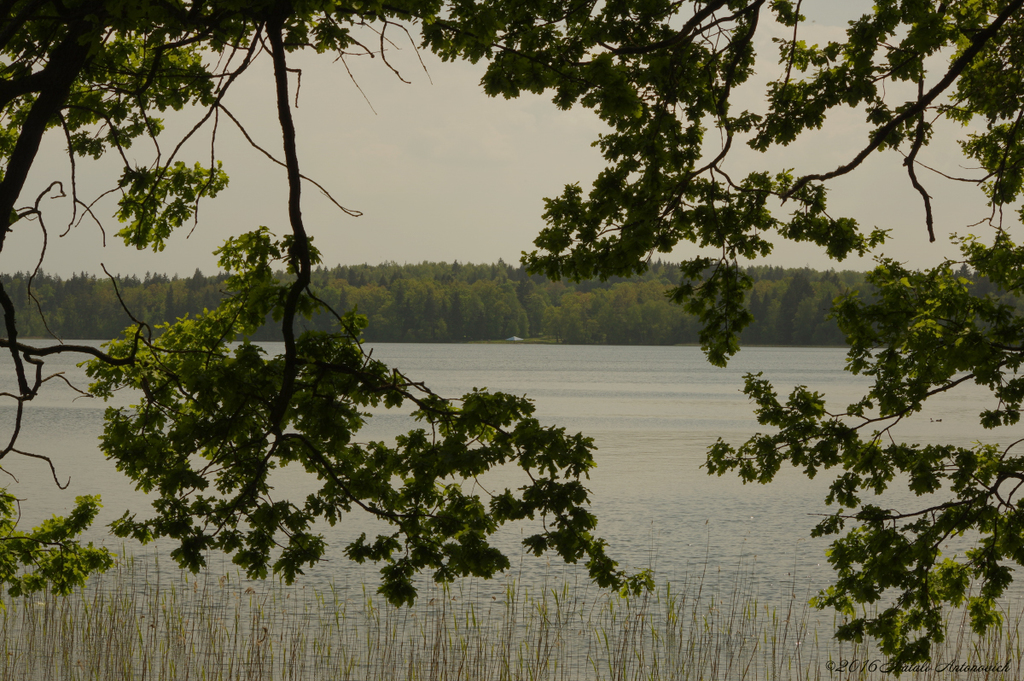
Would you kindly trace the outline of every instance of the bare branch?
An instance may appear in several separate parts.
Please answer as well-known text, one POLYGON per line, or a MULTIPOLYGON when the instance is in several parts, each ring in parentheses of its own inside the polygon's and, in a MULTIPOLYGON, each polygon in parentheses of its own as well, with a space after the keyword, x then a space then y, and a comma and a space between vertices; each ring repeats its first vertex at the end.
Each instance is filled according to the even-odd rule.
POLYGON ((406 34, 421 65, 425 74, 426 74, 430 83, 433 84, 433 82, 429 72, 424 62, 423 61, 418 48, 408 29, 403 24, 397 24, 406 34))
MULTIPOLYGON (((403 78, 397 69, 388 61, 385 49, 385 31, 390 22, 385 20, 384 26, 379 33, 380 54, 384 63, 396 76, 399 80, 406 84, 411 84, 411 82, 403 78)), ((389 39, 387 42, 394 45, 389 39)))
MULTIPOLYGON (((270 160, 276 164, 283 167, 287 167, 286 164, 275 157, 269 152, 255 142, 244 127, 232 113, 223 105, 219 105, 219 108, 226 113, 252 147, 260 152, 270 160)), ((318 188, 325 197, 339 209, 348 215, 354 217, 358 217, 362 216, 363 212, 344 207, 319 183, 300 172, 299 177, 318 188)))
MULTIPOLYGON (((76 353, 90 355, 108 364, 116 366, 124 366, 133 363, 135 358, 135 347, 127 358, 116 358, 92 346, 63 343, 59 345, 42 347, 35 347, 18 342, 13 342, 8 338, 0 338, 0 348, 9 348, 14 353, 19 353, 27 358, 43 357, 55 354, 68 353, 76 353)), ((30 393, 26 382, 25 393, 30 393)))
POLYGON ((77 169, 70 129, 69 129, 65 118, 62 113, 59 117, 60 123, 66 139, 68 156, 71 172, 71 183, 72 215, 65 230, 58 236, 62 237, 69 233, 72 227, 76 223, 77 217, 77 212, 80 202, 77 195, 77 169))
POLYGON ((130 310, 122 297, 115 277, 109 273, 103 262, 100 267, 110 280, 113 286, 115 294, 122 308, 127 315, 137 326, 140 330, 144 328, 146 329, 148 337, 152 338, 152 332, 150 326, 146 323, 138 319, 130 310))
POLYGON ((0 451, 0 459, 4 458, 9 452, 13 450, 21 430, 23 419, 24 404, 25 400, 24 396, 15 396, 17 406, 16 410, 14 428, 11 437, 6 447, 0 451))
MULTIPOLYGON (((914 168, 916 157, 924 141, 926 132, 926 123, 923 109, 919 115, 919 119, 914 143, 909 154, 904 160, 904 164, 907 168, 911 183, 921 196, 924 202, 926 214, 926 225, 930 242, 935 242, 934 223, 931 202, 931 198, 918 179, 914 168)), ((919 100, 923 95, 924 80, 919 78, 918 85, 918 94, 919 100)))
POLYGON ((17 454, 28 457, 39 459, 44 461, 48 464, 55 483, 62 491, 70 485, 70 476, 65 484, 61 484, 59 480, 52 460, 47 456, 35 454, 16 449, 12 449, 11 451, 17 454))
POLYGON ((48 232, 45 225, 43 214, 39 207, 41 201, 56 185, 60 192, 55 198, 67 197, 63 189, 63 184, 59 181, 54 181, 42 192, 38 195, 31 213, 35 216, 39 223, 43 237, 43 242, 37 263, 26 283, 26 293, 34 303, 46 331, 56 340, 62 341, 49 326, 38 299, 32 291, 32 283, 41 269, 48 243, 48 232))
POLYGON ((364 99, 374 114, 378 114, 367 96, 352 73, 343 55, 339 55, 336 61, 341 61, 353 83, 364 99))

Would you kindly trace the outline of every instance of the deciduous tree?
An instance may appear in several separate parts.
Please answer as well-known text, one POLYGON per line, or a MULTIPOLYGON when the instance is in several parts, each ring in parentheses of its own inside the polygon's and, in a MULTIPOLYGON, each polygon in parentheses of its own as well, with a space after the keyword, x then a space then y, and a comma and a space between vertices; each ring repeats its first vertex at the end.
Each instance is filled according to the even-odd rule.
MULTIPOLYGON (((101 448, 138 487, 154 496, 153 514, 127 513, 113 525, 116 535, 147 541, 166 536, 177 542, 173 554, 181 565, 198 571, 210 549, 223 550, 252 577, 274 572, 289 581, 323 557, 326 542, 314 522, 336 523, 345 513, 364 512, 382 520, 388 529, 374 537, 361 536, 343 549, 350 559, 383 563, 381 591, 395 604, 415 599, 414 575, 425 571, 441 582, 463 575, 491 576, 510 565, 490 538, 505 523, 527 519, 543 521, 523 542, 532 553, 554 552, 568 562, 584 561, 597 584, 638 590, 650 577, 619 570, 596 534, 584 481, 593 463, 591 439, 539 424, 526 398, 476 391, 456 400, 443 399, 421 384, 363 353, 359 338, 366 321, 351 312, 330 310, 311 288, 311 269, 320 261, 301 213, 303 186, 315 182, 302 174, 292 115, 297 86, 288 59, 300 48, 338 55, 356 48, 388 60, 384 47, 391 36, 422 26, 426 46, 449 57, 477 58, 491 49, 505 19, 523 11, 420 0, 391 4, 272 0, 239 3, 95 0, 8 0, 0 3, 0 158, 0 251, 9 232, 36 224, 47 234, 50 227, 40 201, 49 194, 68 194, 78 218, 101 219, 79 194, 75 174, 86 159, 114 155, 124 163, 120 177, 111 179, 122 229, 116 235, 132 247, 160 251, 173 231, 194 218, 199 202, 216 196, 229 181, 215 153, 205 162, 185 162, 182 147, 193 136, 216 133, 215 121, 241 125, 224 103, 225 93, 261 59, 270 61, 275 81, 266 105, 277 114, 281 136, 278 151, 259 149, 287 171, 288 223, 238 233, 218 251, 228 296, 214 309, 169 325, 157 337, 148 323, 127 309, 135 324, 101 350, 79 344, 25 344, 9 293, 0 288, 6 335, 0 342, 13 362, 15 381, 1 396, 13 402, 16 420, 0 456, 47 456, 18 448, 23 412, 49 383, 62 377, 47 373, 47 357, 63 352, 90 358, 91 393, 104 398, 128 388, 137 396, 134 407, 107 409, 101 448), (69 187, 55 181, 40 197, 24 197, 24 188, 45 134, 63 135, 73 178, 69 187), (399 437, 394 445, 356 441, 370 406, 409 404, 423 426, 399 437), (199 112, 194 128, 145 165, 127 151, 136 140, 160 137, 163 113, 173 110, 199 112), (504 464, 522 468, 521 487, 494 491, 486 500, 459 484, 504 464), (271 472, 286 465, 303 468, 318 484, 305 499, 272 495, 271 472), (246 339, 270 318, 281 328, 285 351, 276 357, 246 339), (336 317, 336 332, 299 332, 301 320, 326 309, 336 317), (275 268, 288 270, 289 280, 274 278, 275 268)), ((50 584, 59 592, 80 584, 89 572, 111 564, 109 552, 73 541, 95 516, 99 500, 84 496, 70 515, 29 532, 15 530, 15 499, 0 494, 0 577, 15 594, 50 584)))
MULTIPOLYGON (((900 663, 926 657, 928 640, 941 639, 940 608, 963 603, 969 580, 981 585, 968 607, 979 630, 991 623, 1014 564, 1024 561, 1018 496, 1024 462, 1011 442, 1002 448, 899 444, 897 426, 935 396, 972 380, 991 389, 994 403, 979 415, 982 425, 1016 424, 1023 395, 1021 318, 1006 306, 974 293, 957 269, 964 263, 1004 290, 1017 292, 1024 253, 1011 239, 1003 211, 1018 199, 1024 179, 1022 0, 881 1, 850 25, 845 39, 812 46, 801 40, 803 0, 715 0, 588 3, 568 0, 419 1, 351 4, 305 2, 212 3, 8 0, 0 35, 5 65, 0 97, 6 121, 0 151, 7 163, 0 189, 0 247, 14 220, 43 219, 38 202, 20 196, 43 134, 52 127, 66 136, 73 158, 121 152, 131 140, 158 132, 158 111, 189 106, 224 116, 223 93, 258 57, 272 60, 290 193, 287 235, 279 239, 263 228, 237 236, 219 252, 232 295, 212 313, 177 324, 154 341, 142 321, 104 352, 66 346, 35 348, 20 343, 10 301, 0 292, 18 385, 11 396, 20 411, 46 382, 41 360, 55 352, 92 352, 96 392, 131 386, 145 396, 135 409, 109 411, 103 448, 139 483, 158 494, 156 520, 122 519, 117 530, 143 538, 165 535, 180 539, 179 560, 196 568, 206 547, 228 549, 255 575, 268 570, 273 542, 285 538, 274 567, 289 577, 323 553, 310 521, 359 508, 393 522, 394 533, 352 544, 349 556, 386 560, 384 591, 396 602, 411 599, 410 575, 429 568, 442 580, 461 573, 490 574, 506 564, 486 538, 504 520, 542 514, 552 522, 527 545, 588 562, 601 584, 624 581, 595 537, 580 477, 591 464, 588 440, 537 426, 528 403, 508 396, 472 394, 456 405, 361 354, 358 317, 339 313, 337 334, 295 334, 295 321, 323 306, 308 286, 316 255, 302 222, 300 173, 289 106, 288 54, 301 46, 332 52, 356 45, 358 27, 394 32, 404 21, 418 25, 425 45, 445 59, 487 60, 484 91, 507 97, 550 90, 558 107, 590 107, 609 127, 597 143, 608 164, 587 193, 577 183, 547 202, 546 225, 526 263, 535 271, 576 278, 642 273, 651 255, 688 241, 719 253, 687 260, 674 298, 701 319, 708 358, 719 365, 738 349, 738 335, 751 319, 745 300, 750 284, 740 261, 770 254, 774 239, 812 242, 837 260, 884 246, 885 234, 827 210, 830 182, 861 170, 866 158, 888 153, 907 175, 907 196, 921 202, 922 240, 935 239, 930 188, 943 179, 923 167, 918 154, 936 137, 939 118, 965 125, 961 149, 981 170, 952 180, 976 184, 993 209, 982 237, 961 239, 963 261, 917 273, 884 256, 872 276, 878 298, 840 300, 834 312, 851 345, 849 368, 876 378, 866 398, 837 413, 826 409, 822 396, 798 388, 785 403, 759 376, 746 381, 762 422, 777 429, 738 448, 720 442, 709 455, 711 472, 738 470, 745 480, 769 482, 787 460, 812 475, 825 468, 838 471, 829 499, 837 509, 816 532, 839 535, 829 556, 840 578, 818 601, 848 615, 839 637, 875 636, 900 663), (841 165, 799 177, 784 165, 738 173, 725 163, 742 143, 761 151, 789 144, 845 108, 860 111, 871 130, 841 165), (365 404, 409 401, 430 427, 399 439, 395 448, 351 444, 365 404), (768 84, 764 111, 740 110, 735 93, 756 71, 755 39, 771 20, 790 31, 777 45, 782 76, 768 84), (498 494, 488 506, 444 481, 512 459, 533 475, 523 490, 498 494), (305 465, 324 485, 308 500, 270 502, 266 474, 282 464, 305 465), (895 483, 947 496, 945 503, 898 511, 862 504, 862 492, 883 490, 895 483), (269 358, 253 345, 228 346, 270 314, 283 328, 286 352, 269 358), (956 562, 939 555, 942 538, 969 530, 981 533, 976 549, 956 562), (290 268, 293 282, 275 282, 269 272, 276 261, 290 268), (883 602, 879 615, 862 615, 855 604, 883 602)), ((127 243, 156 249, 228 180, 216 160, 190 166, 173 156, 142 168, 125 159, 118 213, 127 243)))
POLYGON ((998 446, 919 445, 900 441, 900 423, 921 411, 929 398, 971 382, 988 388, 992 403, 977 406, 982 426, 1018 424, 1024 388, 1019 372, 1024 356, 1024 320, 1013 308, 974 291, 959 269, 964 265, 1015 297, 1020 295, 1024 249, 1011 239, 1018 221, 1005 214, 1019 201, 1024 180, 1024 1, 880 2, 850 23, 844 38, 809 46, 800 12, 811 0, 710 0, 706 2, 580 5, 576 14, 537 20, 524 16, 505 26, 484 82, 491 93, 552 89, 558 104, 591 106, 610 126, 598 143, 608 164, 588 193, 575 184, 547 203, 547 224, 525 262, 535 271, 575 278, 643 272, 651 256, 685 242, 715 249, 719 255, 690 258, 673 298, 703 320, 702 342, 712 363, 722 364, 738 349, 737 335, 752 319, 744 303, 751 282, 739 263, 771 253, 773 240, 814 242, 837 261, 853 253, 881 252, 871 279, 879 294, 869 301, 853 295, 838 299, 832 311, 851 346, 848 369, 875 379, 865 398, 845 408, 828 409, 823 396, 798 386, 785 400, 760 376, 747 377, 746 391, 756 403, 759 422, 773 429, 738 447, 720 441, 708 454, 711 473, 738 472, 746 481, 769 483, 786 462, 813 476, 826 469, 837 474, 827 500, 835 509, 814 532, 837 536, 828 555, 839 577, 816 601, 845 615, 839 638, 876 637, 897 663, 925 659, 931 641, 942 641, 942 607, 966 605, 979 632, 997 620, 996 602, 1011 582, 1013 565, 1024 565, 1024 514, 1021 510, 1024 463, 1018 440, 998 446), (932 195, 949 182, 974 184, 987 206, 979 235, 957 238, 963 259, 916 272, 885 256, 884 232, 863 230, 854 216, 834 215, 828 208, 829 188, 838 178, 863 171, 866 159, 885 153, 906 177, 907 200, 919 202, 921 243, 936 240, 932 195), (761 151, 785 146, 832 121, 844 109, 859 112, 869 129, 841 164, 808 174, 734 158, 740 144, 761 151), (932 141, 950 137, 943 121, 957 124, 959 144, 973 171, 924 166, 919 155, 932 141), (760 64, 771 64, 781 75, 767 84, 763 111, 742 110, 736 94, 760 64), (942 498, 901 509, 881 508, 864 497, 897 485, 942 498), (776 42, 778 53, 757 60, 755 38, 772 19, 789 32, 776 42), (939 549, 947 537, 976 532, 977 545, 961 557, 943 556, 939 549), (877 604, 878 614, 863 614, 862 604, 877 604))

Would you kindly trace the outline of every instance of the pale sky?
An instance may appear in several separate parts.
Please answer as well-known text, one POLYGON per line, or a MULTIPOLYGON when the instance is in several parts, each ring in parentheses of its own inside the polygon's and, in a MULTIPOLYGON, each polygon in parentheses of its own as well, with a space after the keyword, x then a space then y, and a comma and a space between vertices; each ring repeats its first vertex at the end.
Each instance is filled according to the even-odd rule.
MULTIPOLYGON (((422 51, 430 78, 421 68, 411 45, 393 36, 401 49, 390 58, 410 84, 401 83, 378 58, 352 57, 346 61, 369 103, 352 82, 344 65, 325 55, 297 55, 291 63, 303 71, 297 118, 302 171, 325 186, 344 206, 364 213, 356 219, 339 212, 310 185, 304 187, 305 224, 323 253, 324 265, 419 261, 517 262, 542 227, 543 198, 560 194, 565 183, 579 182, 586 188, 603 166, 599 152, 590 145, 606 128, 587 110, 560 111, 545 97, 526 95, 510 101, 486 98, 479 85, 483 65, 443 62, 422 51)), ((214 251, 227 237, 265 225, 280 236, 287 232, 285 172, 250 147, 226 117, 221 116, 217 147, 232 182, 221 196, 203 203, 197 228, 174 235, 163 253, 155 254, 127 248, 112 235, 119 229, 110 198, 96 207, 107 233, 106 248, 96 224, 86 221, 61 239, 70 206, 67 200, 46 201, 49 242, 43 269, 63 276, 82 271, 102 275, 101 262, 115 274, 216 272, 214 251)), ((893 229, 893 236, 882 252, 914 266, 926 267, 958 252, 947 241, 951 232, 991 235, 991 226, 966 227, 989 214, 982 196, 973 186, 943 180, 922 169, 918 174, 934 198, 938 242, 928 244, 920 197, 913 191, 899 155, 891 152, 873 157, 855 173, 832 183, 831 213, 857 218, 863 225, 893 229)), ((798 172, 826 172, 847 161, 865 144, 867 128, 859 111, 834 115, 825 129, 765 156, 736 145, 726 170, 740 177, 751 170, 793 168, 798 172)), ((281 157, 269 59, 264 58, 236 84, 225 102, 259 144, 281 157)), ((854 2, 804 3, 808 21, 801 36, 811 43, 841 38, 846 21, 857 14, 854 2)), ((28 204, 51 180, 69 178, 61 134, 50 134, 20 205, 28 204)), ((42 240, 37 224, 21 222, 7 242, 0 271, 31 270, 38 259, 42 240)), ((872 260, 833 263, 812 246, 782 244, 761 264, 867 270, 872 260)), ((87 201, 115 185, 121 169, 114 156, 97 163, 79 161, 79 195, 87 201)), ((959 175, 964 162, 954 141, 922 150, 919 160, 959 175)), ((780 73, 767 30, 760 36, 761 74, 766 80, 780 73)), ((181 161, 209 161, 209 129, 183 150, 181 161)), ((173 133, 196 119, 195 111, 169 120, 162 144, 165 155, 173 145, 173 133)), ((747 85, 740 94, 746 107, 763 112, 763 85, 747 85)), ((143 164, 152 161, 152 146, 141 143, 131 150, 143 164)), ((661 259, 678 260, 695 252, 685 243, 661 259)))

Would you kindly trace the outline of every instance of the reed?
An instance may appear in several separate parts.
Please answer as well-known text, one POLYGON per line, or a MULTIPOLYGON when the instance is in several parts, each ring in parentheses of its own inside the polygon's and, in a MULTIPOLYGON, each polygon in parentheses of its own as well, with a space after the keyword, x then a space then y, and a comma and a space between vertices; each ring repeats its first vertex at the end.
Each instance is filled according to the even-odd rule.
MULTIPOLYGON (((877 653, 868 645, 841 645, 831 639, 831 620, 825 627, 794 586, 782 602, 765 603, 752 593, 750 577, 733 577, 731 583, 711 585, 704 570, 681 584, 666 584, 655 592, 636 598, 607 593, 575 578, 508 581, 499 591, 493 583, 468 580, 444 588, 424 585, 417 606, 395 610, 358 585, 332 583, 323 589, 247 582, 229 574, 194 575, 130 557, 71 596, 3 597, 0 615, 0 679, 251 680, 381 679, 438 680, 541 680, 852 679, 894 678, 883 672, 877 653)), ((963 613, 950 613, 946 643, 935 647, 929 670, 903 673, 909 679, 1022 679, 1021 614, 1006 613, 1002 629, 982 638, 973 635, 963 613), (961 665, 1009 665, 1003 673, 956 672, 942 666, 955 662, 961 665)))

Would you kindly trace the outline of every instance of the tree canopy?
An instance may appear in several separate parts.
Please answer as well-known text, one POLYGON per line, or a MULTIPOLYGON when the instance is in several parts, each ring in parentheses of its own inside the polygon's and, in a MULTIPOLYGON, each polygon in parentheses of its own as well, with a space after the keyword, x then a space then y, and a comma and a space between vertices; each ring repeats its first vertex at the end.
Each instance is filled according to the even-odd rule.
MULTIPOLYGON (((113 525, 116 535, 147 541, 166 536, 178 544, 172 554, 180 564, 197 571, 211 548, 225 551, 252 577, 273 571, 289 581, 324 556, 325 542, 314 522, 336 523, 345 513, 365 511, 389 528, 374 537, 362 536, 344 548, 349 559, 383 563, 381 591, 394 604, 415 599, 414 574, 429 571, 438 582, 466 575, 491 576, 510 564, 489 539, 504 524, 529 518, 539 522, 523 542, 535 554, 551 550, 568 562, 584 561, 598 585, 637 590, 649 582, 649 574, 625 574, 607 554, 588 506, 587 473, 594 466, 592 439, 538 423, 526 398, 476 391, 456 400, 445 399, 361 350, 364 317, 330 307, 310 285, 319 257, 303 222, 302 184, 321 186, 301 173, 292 113, 297 84, 289 69, 289 55, 303 48, 337 55, 353 49, 376 54, 386 63, 388 34, 419 25, 427 46, 449 57, 478 57, 488 50, 504 13, 429 0, 395 4, 314 2, 211 3, 14 0, 2 3, 0 30, 3 176, 0 180, 0 250, 10 230, 37 226, 48 233, 43 197, 69 193, 78 219, 95 219, 94 202, 78 197, 78 164, 110 154, 123 162, 122 175, 110 184, 117 197, 118 237, 135 248, 161 251, 172 232, 194 218, 200 201, 216 196, 229 181, 215 150, 207 161, 185 162, 181 148, 189 138, 215 133, 218 117, 233 118, 222 99, 258 59, 270 60, 275 80, 267 105, 278 113, 282 151, 266 155, 287 170, 288 223, 274 227, 256 226, 229 239, 218 252, 226 297, 212 310, 174 322, 155 334, 151 324, 125 309, 135 323, 102 349, 58 342, 42 345, 22 343, 16 309, 5 287, 0 294, 15 384, 2 397, 14 402, 14 428, 0 455, 47 456, 18 448, 24 410, 56 375, 46 373, 46 358, 60 352, 90 358, 91 394, 105 398, 122 389, 134 390, 138 400, 131 408, 107 408, 101 448, 137 486, 154 496, 153 514, 127 513, 113 525), (395 444, 359 442, 355 435, 365 423, 369 406, 411 404, 423 426, 397 438, 395 444), (66 138, 71 185, 56 181, 36 198, 21 195, 48 131, 66 138), (166 152, 140 164, 128 150, 137 140, 160 137, 165 112, 188 109, 199 112, 196 124, 166 152), (271 494, 273 470, 288 465, 304 469, 319 485, 304 499, 280 499, 271 494), (503 464, 522 468, 521 487, 494 491, 487 500, 459 484, 503 464), (248 339, 270 318, 279 326, 285 351, 274 357, 248 339), (299 323, 320 311, 334 316, 332 331, 302 331, 299 323)), ((40 588, 48 581, 58 592, 80 583, 87 573, 110 564, 108 551, 72 541, 95 516, 99 500, 84 496, 70 515, 29 532, 15 530, 16 500, 5 491, 0 509, 6 533, 0 547, 2 577, 13 593, 40 588)))
MULTIPOLYGON (((383 591, 396 602, 412 599, 411 574, 431 569, 439 580, 462 574, 490 575, 508 563, 486 540, 503 521, 543 515, 546 529, 526 540, 531 551, 554 550, 567 560, 586 560, 599 583, 639 585, 645 578, 619 572, 594 534, 581 477, 592 464, 590 440, 538 425, 526 400, 478 392, 450 402, 363 354, 357 341, 364 320, 339 310, 337 331, 297 333, 297 321, 326 308, 310 283, 317 256, 302 220, 300 161, 294 143, 288 57, 297 49, 378 51, 359 31, 419 30, 423 46, 446 59, 486 60, 483 89, 493 97, 548 92, 558 106, 591 108, 609 127, 597 141, 607 165, 588 191, 574 183, 546 203, 546 226, 525 262, 532 271, 576 279, 642 273, 654 254, 688 242, 717 252, 685 260, 673 298, 699 318, 709 361, 725 363, 752 317, 746 303, 751 280, 739 261, 769 255, 775 241, 813 242, 835 259, 884 250, 885 234, 828 211, 829 185, 884 152, 907 171, 907 196, 921 202, 921 241, 936 239, 929 186, 945 181, 975 184, 992 209, 978 237, 961 237, 962 260, 917 273, 883 256, 871 277, 877 297, 840 299, 833 311, 851 346, 849 369, 876 378, 863 401, 829 412, 821 396, 798 387, 784 403, 768 383, 753 375, 746 384, 762 423, 775 428, 737 448, 722 442, 709 453, 712 472, 738 471, 747 480, 769 482, 785 461, 807 471, 837 470, 829 500, 837 509, 816 532, 838 535, 829 557, 840 578, 818 601, 845 614, 839 637, 876 636, 899 663, 923 659, 929 639, 942 639, 940 607, 962 604, 969 580, 981 585, 969 604, 975 627, 986 628, 1024 550, 1017 496, 1024 463, 1014 447, 922 446, 898 442, 898 423, 918 412, 929 397, 972 380, 991 389, 993 404, 978 415, 983 425, 1016 424, 1023 395, 1021 318, 1010 306, 976 294, 957 272, 963 263, 1012 295, 1018 291, 1023 252, 1011 239, 1004 208, 1013 208, 1024 183, 1021 0, 880 1, 849 26, 844 39, 811 46, 801 39, 803 0, 731 0, 586 2, 547 0, 220 3, 6 0, 0 27, 3 179, 0 183, 0 240, 33 218, 46 228, 39 198, 21 196, 46 131, 65 136, 70 160, 114 154, 123 160, 117 214, 126 243, 156 250, 228 181, 217 157, 189 165, 174 152, 139 166, 124 151, 139 137, 159 135, 161 111, 190 107, 202 112, 190 138, 224 112, 223 94, 258 58, 272 61, 289 194, 289 223, 280 238, 264 227, 236 235, 219 252, 228 297, 207 315, 174 323, 156 338, 142 319, 103 351, 66 344, 36 347, 21 343, 11 298, 0 291, 17 386, 6 394, 20 412, 47 382, 44 359, 55 352, 88 353, 97 395, 130 386, 142 396, 134 409, 109 409, 102 450, 143 488, 157 494, 154 519, 122 518, 115 531, 143 539, 166 535, 179 541, 176 558, 195 569, 207 548, 224 548, 253 575, 272 569, 290 577, 322 555, 323 543, 310 524, 358 508, 389 521, 394 532, 351 544, 349 557, 385 561, 383 591), (760 152, 789 144, 844 110, 858 111, 871 130, 844 164, 801 176, 784 166, 737 172, 726 162, 742 144, 760 152), (426 427, 399 438, 396 446, 353 444, 366 404, 413 402, 426 427), (740 110, 735 92, 756 73, 755 37, 773 20, 791 32, 766 59, 781 64, 781 75, 767 84, 763 111, 740 110), (940 119, 963 125, 960 146, 977 170, 926 170, 918 155, 936 136, 940 119), (524 469, 528 482, 485 503, 450 482, 512 460, 524 469), (307 468, 323 485, 305 500, 270 501, 266 476, 287 463, 307 468), (862 496, 895 485, 946 495, 947 503, 896 511, 862 503, 862 496), (252 343, 232 346, 269 316, 281 326, 285 353, 270 358, 252 343), (956 561, 939 555, 943 536, 978 531, 977 547, 956 561), (878 615, 863 615, 858 603, 882 603, 878 615), (285 283, 271 276, 278 264, 293 276, 285 283)), ((19 544, 27 553, 74 533, 96 501, 83 500, 79 516, 19 544)), ((77 210, 91 216, 72 183, 69 189, 77 210)), ((2 455, 18 453, 17 430, 2 455)))
POLYGON ((1012 581, 1012 565, 1024 565, 1024 519, 1017 494, 1024 477, 1019 440, 1000 446, 901 443, 899 423, 921 411, 928 398, 972 381, 990 390, 991 404, 976 405, 981 426, 1018 424, 1024 391, 1021 317, 1013 305, 973 288, 961 271, 965 265, 995 285, 999 294, 1019 298, 1024 250, 1012 240, 1024 178, 1022 83, 1023 2, 880 2, 849 25, 844 39, 811 46, 801 39, 803 2, 769 2, 698 2, 672 22, 664 20, 678 5, 662 4, 663 15, 646 15, 617 2, 605 5, 585 24, 540 29, 493 59, 486 84, 493 89, 540 84, 519 53, 537 39, 579 83, 601 72, 601 89, 547 82, 560 102, 594 106, 612 129, 598 141, 608 164, 587 195, 577 184, 547 202, 547 225, 525 262, 536 271, 575 278, 643 272, 650 256, 686 242, 719 250, 718 257, 697 256, 682 265, 683 280, 672 296, 703 321, 702 341, 711 362, 723 363, 737 350, 740 331, 752 321, 744 299, 752 281, 738 262, 771 253, 773 239, 814 242, 835 259, 869 251, 880 255, 869 280, 878 293, 869 298, 852 295, 838 298, 832 311, 850 346, 848 370, 875 379, 864 399, 841 409, 827 409, 823 396, 798 386, 784 401, 761 376, 748 376, 745 390, 755 402, 760 423, 772 429, 738 447, 721 441, 708 454, 711 473, 738 472, 745 481, 770 482, 785 462, 813 476, 826 469, 836 474, 827 500, 835 509, 814 532, 837 536, 828 556, 839 578, 815 601, 845 616, 836 634, 845 640, 874 636, 897 664, 926 659, 930 642, 943 640, 941 608, 966 604, 978 632, 998 620, 996 601, 1012 581), (921 242, 936 240, 931 194, 950 181, 976 186, 988 214, 974 226, 979 235, 953 236, 963 256, 923 271, 913 271, 885 254, 885 231, 862 229, 854 216, 834 216, 828 209, 828 189, 838 178, 863 170, 866 159, 884 152, 906 170, 908 198, 921 203, 921 242), (843 164, 799 177, 785 167, 750 167, 741 175, 725 162, 741 143, 759 152, 789 144, 846 110, 856 111, 870 128, 843 164), (781 75, 768 83, 763 111, 738 110, 734 90, 755 72, 754 35, 770 18, 791 30, 790 38, 776 39, 781 75), (945 134, 944 120, 962 131, 956 139, 971 168, 930 168, 918 158, 922 149, 945 134), (895 485, 945 499, 915 508, 886 509, 866 499, 895 485), (947 537, 976 532, 977 544, 962 557, 943 556, 938 548, 947 537), (591 37, 589 58, 571 50, 584 44, 591 37), (865 603, 878 605, 877 615, 858 608, 865 603), (722 140, 708 151, 711 131, 722 140))

